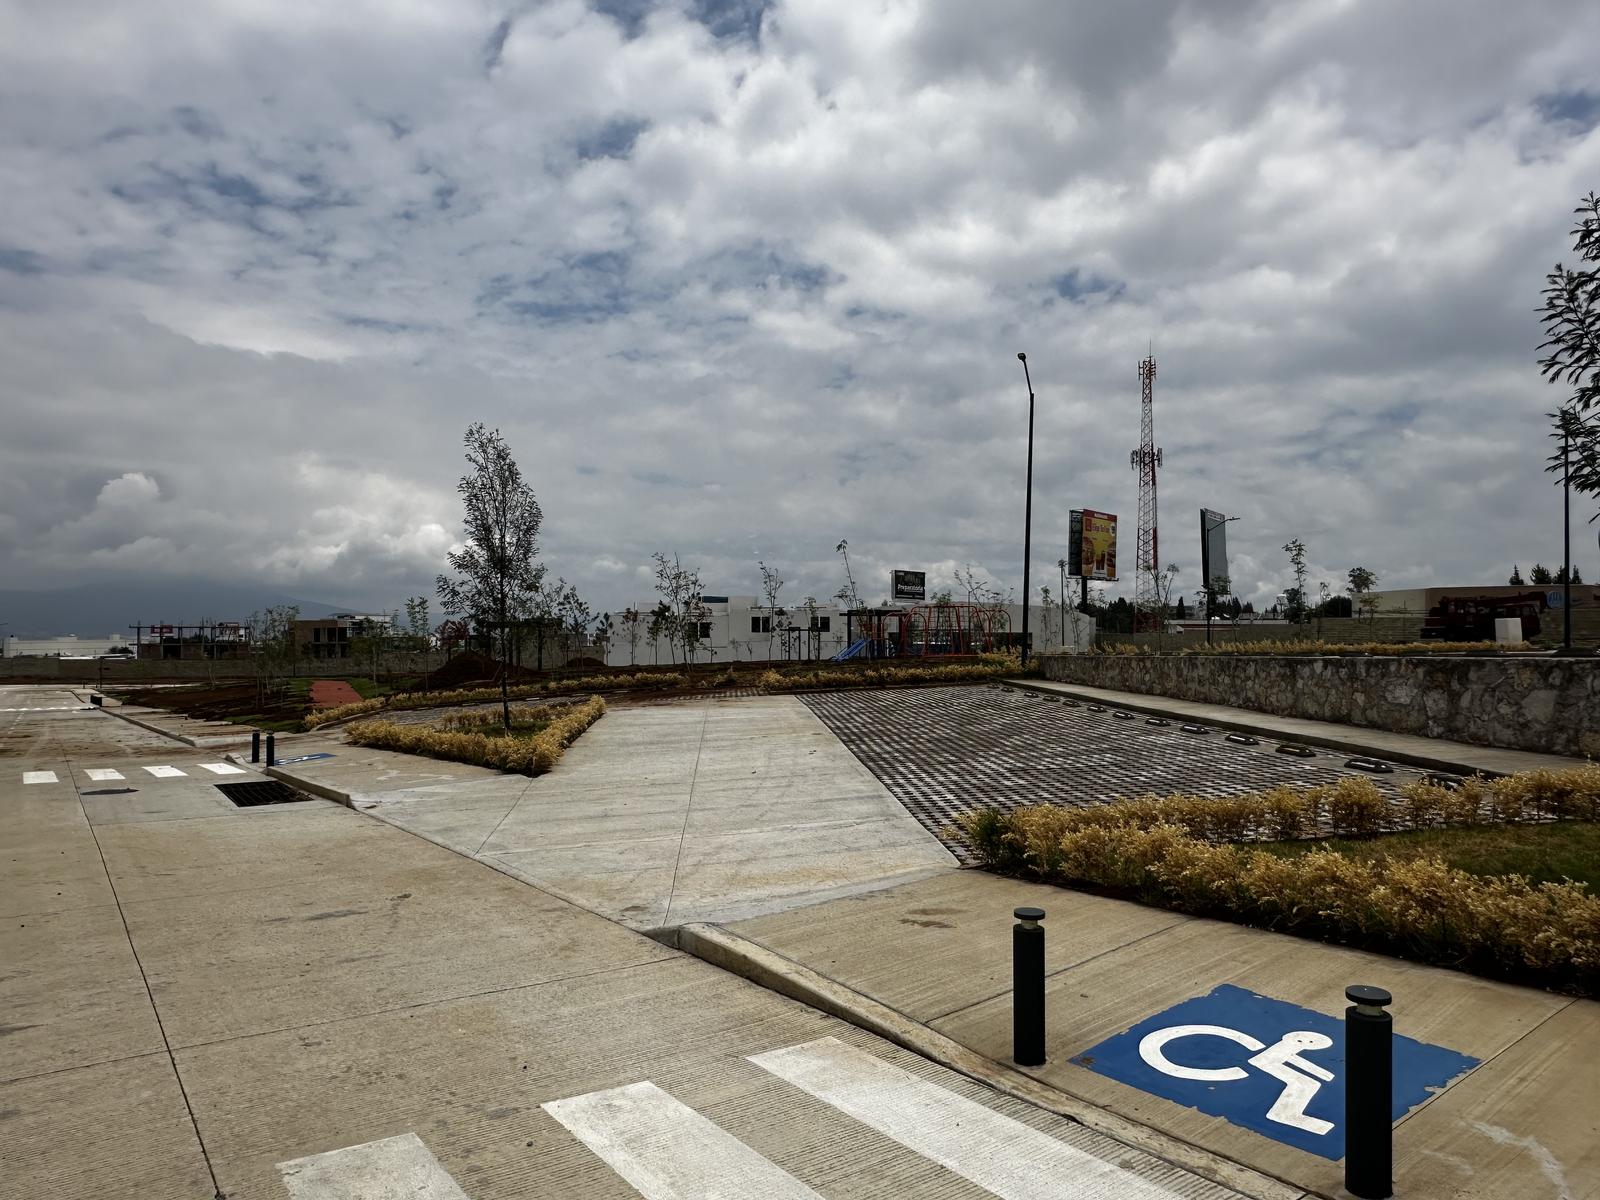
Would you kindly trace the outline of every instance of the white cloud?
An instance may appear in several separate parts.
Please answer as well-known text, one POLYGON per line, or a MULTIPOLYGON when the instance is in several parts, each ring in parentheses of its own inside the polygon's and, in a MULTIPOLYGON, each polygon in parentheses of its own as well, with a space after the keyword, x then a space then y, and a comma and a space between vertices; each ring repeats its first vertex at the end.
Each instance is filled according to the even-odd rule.
POLYGON ((1038 394, 1034 578, 1052 579, 1069 506, 1102 507, 1135 524, 1136 361, 1155 344, 1164 548, 1197 578, 1196 507, 1236 512, 1234 578, 1259 600, 1284 586, 1283 541, 1303 536, 1326 577, 1363 562, 1391 585, 1494 580, 1558 551, 1557 495, 1541 471, 1548 390, 1534 371, 1541 274, 1566 251, 1567 210, 1600 179, 1600 124, 1549 118, 1549 96, 1600 97, 1600 14, 1590 5, 1168 3, 1134 10, 1092 3, 813 0, 769 8, 759 38, 719 37, 668 2, 633 29, 571 0, 515 11, 449 4, 272 5, 235 0, 205 9, 17 6, 0 15, 0 186, 9 199, 0 263, 0 574, 41 585, 107 572, 183 569, 389 604, 429 586, 456 531, 460 432, 475 418, 503 427, 544 503, 550 564, 606 605, 647 601, 650 551, 677 547, 715 591, 756 591, 755 549, 782 567, 794 594, 830 595, 842 580, 834 543, 849 536, 863 592, 881 590, 891 567, 926 565, 938 587, 964 562, 1019 587, 1025 394, 1013 353, 1028 350, 1038 394))

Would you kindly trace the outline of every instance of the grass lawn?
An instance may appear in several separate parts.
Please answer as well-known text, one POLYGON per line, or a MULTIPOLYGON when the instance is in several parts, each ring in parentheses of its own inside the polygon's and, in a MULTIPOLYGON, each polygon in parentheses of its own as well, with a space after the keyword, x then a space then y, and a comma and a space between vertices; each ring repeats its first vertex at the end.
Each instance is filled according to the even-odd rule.
POLYGON ((1397 859, 1434 856, 1463 871, 1479 875, 1522 874, 1536 882, 1559 882, 1565 878, 1588 884, 1591 889, 1600 893, 1600 824, 1574 821, 1539 825, 1486 826, 1394 833, 1371 838, 1261 843, 1248 845, 1288 858, 1318 848, 1333 849, 1349 857, 1371 860, 1387 857, 1397 859))

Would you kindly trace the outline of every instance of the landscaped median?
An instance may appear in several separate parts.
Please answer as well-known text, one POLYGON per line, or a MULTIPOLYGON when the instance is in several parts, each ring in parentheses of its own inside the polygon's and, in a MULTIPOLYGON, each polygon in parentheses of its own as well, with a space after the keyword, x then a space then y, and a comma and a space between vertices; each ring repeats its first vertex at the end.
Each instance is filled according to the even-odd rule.
POLYGON ((447 717, 431 725, 376 720, 354 723, 345 730, 347 740, 356 745, 413 754, 531 775, 547 772, 559 761, 565 749, 606 712, 605 700, 596 696, 582 703, 559 706, 517 706, 511 710, 511 728, 505 729, 499 709, 447 717))
POLYGON ((1084 809, 1047 805, 970 814, 962 824, 982 864, 994 870, 1062 885, 1082 885, 1172 909, 1313 937, 1578 995, 1600 996, 1600 899, 1583 882, 1533 882, 1523 874, 1479 874, 1432 854, 1383 854, 1382 830, 1447 828, 1463 832, 1512 824, 1559 831, 1559 823, 1600 820, 1600 765, 1569 769, 1537 771, 1491 780, 1473 779, 1454 791, 1422 782, 1406 785, 1398 802, 1386 799, 1364 778, 1313 789, 1280 788, 1243 797, 1156 797, 1084 809), (1375 852, 1356 856, 1321 847, 1299 852, 1303 839, 1332 835, 1360 835, 1375 852), (1300 839, 1290 851, 1247 844, 1300 839))
MULTIPOLYGON (((304 718, 304 727, 309 730, 334 722, 381 711, 396 711, 500 702, 502 694, 498 686, 427 693, 413 692, 378 698, 313 712, 304 718)), ((551 681, 539 684, 514 686, 507 690, 506 698, 515 701, 577 693, 625 690, 661 690, 685 686, 685 676, 675 673, 641 673, 634 675, 620 674, 551 681)))

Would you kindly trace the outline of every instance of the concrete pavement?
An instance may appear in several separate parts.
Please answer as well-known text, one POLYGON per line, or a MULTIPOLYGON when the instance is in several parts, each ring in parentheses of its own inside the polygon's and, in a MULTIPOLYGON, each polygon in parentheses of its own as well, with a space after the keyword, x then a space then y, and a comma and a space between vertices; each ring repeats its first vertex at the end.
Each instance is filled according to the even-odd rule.
POLYGON ((1539 769, 1568 769, 1576 762, 1569 756, 1480 746, 1365 727, 1269 714, 1241 708, 1183 700, 1175 698, 1039 680, 1008 680, 1006 685, 1050 695, 1067 696, 1091 703, 1275 739, 1337 749, 1355 755, 1365 755, 1424 769, 1466 774, 1479 773, 1492 776, 1539 769))
POLYGON ((1397 1196, 1581 1200, 1600 1195, 1600 1099, 1591 1047, 1600 1032, 1600 1005, 1355 951, 975 871, 964 870, 864 895, 730 924, 727 931, 806 967, 998 1063, 1009 1063, 1011 1048, 1011 910, 1022 904, 1045 908, 1049 1062, 1024 1073, 1064 1093, 1324 1196, 1340 1195, 1339 1164, 1108 1077, 1072 1060, 1108 1038, 1180 1002, 1230 984, 1337 1017, 1343 1013, 1345 985, 1374 982, 1394 992, 1395 1033, 1454 1049, 1484 1062, 1405 1118, 1395 1130, 1397 1196))
POLYGON ((499 1197, 951 1197, 1227 1197, 1237 1193, 947 1071, 838 1021, 734 977, 452 851, 340 806, 314 801, 244 810, 210 804, 213 785, 182 758, 183 776, 140 774, 148 758, 117 757, 122 722, 95 712, 74 732, 76 757, 7 756, 0 778, 0 1001, 6 1052, 0 1070, 0 1174, 6 1194, 33 1197, 180 1197, 272 1200, 396 1195, 499 1197), (125 778, 90 788, 90 761, 125 778), (53 774, 54 783, 23 784, 23 771, 53 774))
POLYGON ((333 757, 285 766, 279 774, 498 868, 639 930, 703 920, 725 921, 901 881, 950 868, 956 860, 802 704, 788 696, 615 708, 571 747, 553 772, 532 779, 345 745, 334 737, 299 739, 279 754, 329 753, 333 757))

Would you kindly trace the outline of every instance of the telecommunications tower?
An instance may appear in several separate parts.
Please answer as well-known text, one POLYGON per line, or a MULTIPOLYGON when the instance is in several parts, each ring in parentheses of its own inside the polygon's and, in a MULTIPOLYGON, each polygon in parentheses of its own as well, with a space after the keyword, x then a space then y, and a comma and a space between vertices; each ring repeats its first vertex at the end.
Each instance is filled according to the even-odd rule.
POLYGON ((1159 611, 1160 593, 1158 581, 1160 571, 1157 526, 1157 469, 1162 463, 1162 451, 1153 444, 1153 383, 1157 371, 1153 354, 1138 364, 1141 387, 1141 446, 1130 454, 1130 464, 1140 477, 1139 504, 1139 521, 1135 560, 1136 579, 1135 610, 1135 629, 1154 629, 1163 616, 1159 611))

